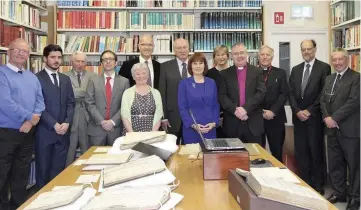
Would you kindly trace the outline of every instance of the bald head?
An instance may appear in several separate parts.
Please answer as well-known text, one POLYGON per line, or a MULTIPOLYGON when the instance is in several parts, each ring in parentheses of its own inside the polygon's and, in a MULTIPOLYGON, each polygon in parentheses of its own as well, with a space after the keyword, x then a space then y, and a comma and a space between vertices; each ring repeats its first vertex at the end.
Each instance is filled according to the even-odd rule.
POLYGON ((28 43, 24 40, 19 38, 14 40, 10 43, 10 44, 8 48, 7 54, 9 57, 9 63, 19 68, 19 69, 23 68, 24 65, 27 60, 28 60, 30 52, 30 48, 28 43))
POLYGON ((188 41, 182 38, 181 38, 174 40, 174 46, 175 54, 178 59, 182 61, 186 61, 188 57, 189 53, 189 45, 188 41))
POLYGON ((30 47, 28 43, 28 41, 27 43, 24 39, 18 38, 14 40, 9 44, 8 48, 11 49, 15 47, 13 46, 22 45, 27 47, 27 51, 30 51, 30 47))
POLYGON ((151 56, 153 51, 154 46, 153 39, 152 35, 144 35, 140 37, 139 42, 139 48, 141 57, 142 57, 147 60, 150 59, 151 56))

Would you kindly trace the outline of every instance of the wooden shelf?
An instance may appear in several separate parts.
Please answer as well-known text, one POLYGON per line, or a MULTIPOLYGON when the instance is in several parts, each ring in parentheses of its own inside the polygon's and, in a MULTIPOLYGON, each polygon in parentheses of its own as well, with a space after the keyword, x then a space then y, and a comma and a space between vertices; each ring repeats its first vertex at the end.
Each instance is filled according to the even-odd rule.
MULTIPOLYGON (((42 56, 42 53, 38 52, 30 52, 30 55, 37 56, 42 56)), ((6 51, 9 49, 6 47, 0 47, 0 51, 6 51)))
POLYGON ((331 7, 332 6, 341 2, 345 2, 347 0, 337 0, 330 3, 331 7))
POLYGON ((170 8, 162 7, 128 7, 125 9, 130 10, 152 10, 156 11, 161 10, 176 10, 180 12, 187 11, 193 11, 194 9, 195 8, 186 7, 182 8, 184 7, 168 7, 170 8))
POLYGON ((361 46, 356 46, 358 47, 352 47, 344 48, 345 50, 350 51, 360 50, 361 48, 361 46))
POLYGON ((356 17, 358 18, 355 18, 351 20, 346 21, 342 23, 331 27, 332 30, 342 29, 348 26, 352 25, 356 25, 358 21, 359 22, 361 19, 361 17, 356 17))
POLYGON ((0 51, 7 51, 9 49, 6 47, 0 47, 0 51))
POLYGON ((1 19, 7 22, 14 24, 18 26, 22 26, 28 29, 29 29, 39 32, 43 34, 47 34, 47 31, 46 30, 42 30, 42 29, 31 26, 24 24, 21 23, 14 20, 13 20, 0 16, 0 20, 1 19))
POLYGON ((34 3, 30 0, 22 0, 22 3, 27 4, 38 9, 42 11, 47 11, 47 8, 45 8, 39 5, 34 3))

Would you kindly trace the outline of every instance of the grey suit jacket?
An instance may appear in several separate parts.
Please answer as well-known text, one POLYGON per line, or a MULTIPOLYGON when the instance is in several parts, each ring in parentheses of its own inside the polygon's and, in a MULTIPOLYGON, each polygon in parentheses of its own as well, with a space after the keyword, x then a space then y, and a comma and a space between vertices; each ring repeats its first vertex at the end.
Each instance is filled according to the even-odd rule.
POLYGON ((89 121, 89 115, 86 110, 85 107, 85 98, 86 88, 90 77, 91 77, 97 74, 94 73, 89 71, 84 71, 82 74, 81 87, 79 87, 79 85, 76 74, 77 74, 74 70, 70 70, 70 71, 63 73, 66 75, 70 78, 75 98, 75 106, 72 126, 71 131, 74 131, 78 129, 80 115, 84 113, 87 121, 86 123, 90 122, 89 121))
POLYGON ((323 89, 320 101, 321 110, 323 119, 330 117, 338 123, 339 129, 330 129, 326 128, 326 133, 329 135, 334 135, 336 131, 340 132, 342 136, 354 138, 360 137, 360 73, 353 71, 349 67, 341 78, 339 82, 340 82, 338 89, 331 96, 332 87, 335 80, 337 74, 335 73, 327 77, 325 83, 324 89, 323 89))
MULTIPOLYGON (((106 105, 105 82, 104 73, 100 74, 102 75, 97 75, 90 78, 88 83, 86 92, 85 99, 86 108, 90 116, 90 121, 88 127, 88 135, 93 136, 104 136, 107 132, 102 128, 101 123, 105 118, 106 110, 106 105)), ((115 75, 114 82, 112 90, 112 98, 110 111, 111 119, 115 124, 115 129, 120 128, 120 131, 123 127, 121 121, 120 110, 123 93, 129 86, 129 80, 119 75, 115 75)))
POLYGON ((160 70, 159 89, 160 94, 161 92, 164 114, 164 119, 168 119, 171 126, 169 129, 169 133, 175 133, 180 130, 181 122, 181 118, 179 113, 178 104, 178 85, 181 79, 181 77, 178 66, 177 59, 172 60, 168 61, 161 64, 160 70))

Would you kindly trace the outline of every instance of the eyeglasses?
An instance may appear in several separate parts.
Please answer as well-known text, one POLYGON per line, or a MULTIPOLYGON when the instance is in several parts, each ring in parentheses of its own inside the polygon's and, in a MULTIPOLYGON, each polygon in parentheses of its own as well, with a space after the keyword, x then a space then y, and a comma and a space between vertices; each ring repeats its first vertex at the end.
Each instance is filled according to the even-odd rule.
POLYGON ((103 57, 102 62, 106 63, 107 62, 114 62, 115 60, 115 58, 104 58, 103 57))
POLYGON ((12 50, 14 53, 18 54, 22 54, 26 55, 29 54, 29 51, 21 49, 14 48, 16 49, 9 49, 12 50))
POLYGON ((235 52, 231 54, 234 56, 242 56, 246 55, 246 52, 244 51, 239 51, 241 52, 235 52))
POLYGON ((302 48, 301 51, 303 52, 307 52, 305 51, 310 52, 314 49, 313 47, 311 48, 302 48))

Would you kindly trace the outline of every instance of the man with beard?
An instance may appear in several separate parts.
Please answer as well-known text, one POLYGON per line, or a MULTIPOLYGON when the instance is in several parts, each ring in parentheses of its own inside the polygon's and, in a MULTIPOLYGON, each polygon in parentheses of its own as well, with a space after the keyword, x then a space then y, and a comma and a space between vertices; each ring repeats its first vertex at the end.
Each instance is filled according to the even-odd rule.
POLYGON ((288 96, 289 88, 287 82, 286 73, 284 70, 271 65, 273 59, 274 51, 273 49, 266 45, 265 45, 260 48, 258 55, 260 63, 260 66, 263 70, 263 77, 265 82, 266 88, 266 95, 263 104, 263 114, 265 131, 263 135, 262 146, 265 147, 266 141, 266 136, 268 141, 272 155, 282 162, 282 153, 283 145, 285 137, 285 124, 287 120, 286 117, 284 106, 288 96))
POLYGON ((135 81, 132 76, 131 71, 132 66, 137 63, 144 63, 147 65, 149 72, 149 77, 147 83, 150 86, 158 90, 160 71, 160 63, 154 60, 152 60, 151 56, 153 52, 154 45, 153 41, 153 37, 150 35, 144 35, 140 37, 138 46, 140 51, 140 56, 131 60, 127 61, 124 62, 120 69, 119 74, 120 75, 128 79, 129 79, 130 85, 131 86, 135 85, 135 81))
POLYGON ((58 70, 62 61, 62 50, 60 46, 51 44, 44 48, 43 53, 45 68, 37 74, 39 81, 40 81, 45 102, 45 110, 42 115, 36 132, 35 151, 36 173, 36 183, 38 188, 40 189, 56 176, 64 169, 70 140, 70 131, 69 127, 72 122, 75 103, 74 95, 70 79, 68 76, 58 72, 58 70))
POLYGON ((233 138, 238 138, 242 141, 248 143, 256 143, 261 144, 262 136, 264 131, 262 113, 262 103, 266 92, 264 80, 262 74, 261 69, 252 65, 247 62, 248 55, 247 50, 243 43, 236 43, 232 46, 231 53, 234 65, 226 69, 221 72, 224 80, 221 84, 219 92, 219 100, 224 112, 223 129, 227 136, 233 138))

